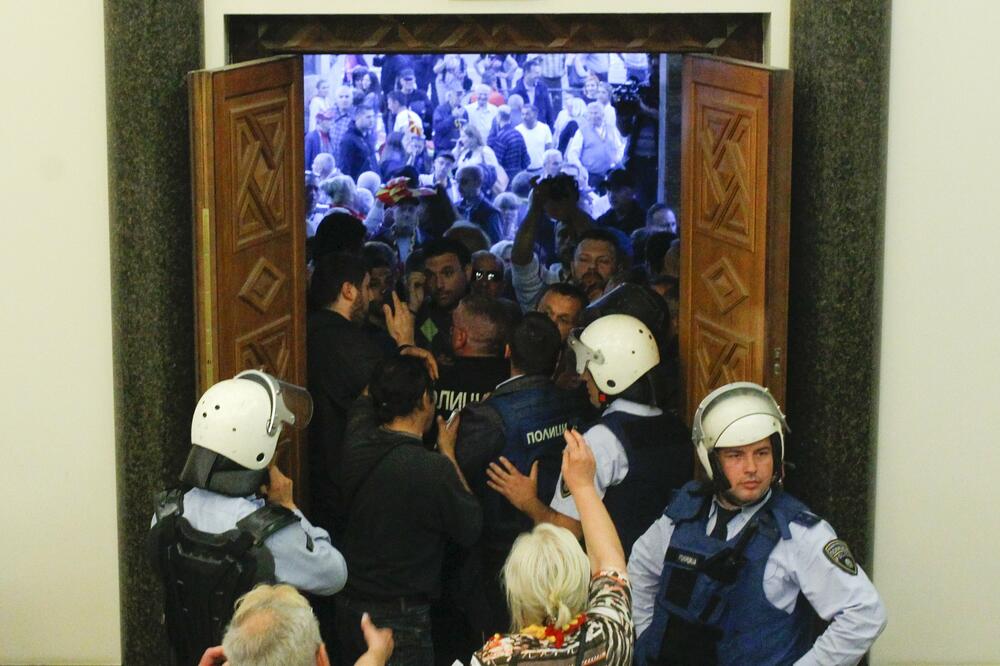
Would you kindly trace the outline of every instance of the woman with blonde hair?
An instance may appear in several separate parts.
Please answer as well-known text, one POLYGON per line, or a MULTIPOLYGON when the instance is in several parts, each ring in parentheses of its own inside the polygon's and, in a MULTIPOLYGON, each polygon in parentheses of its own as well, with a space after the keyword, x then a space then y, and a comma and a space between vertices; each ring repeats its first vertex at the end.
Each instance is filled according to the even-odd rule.
MULTIPOLYGON (((594 664, 624 666, 632 664, 634 629, 631 610, 631 592, 623 549, 615 528, 594 486, 595 459, 583 436, 574 430, 565 432, 566 445, 563 455, 562 476, 579 509, 587 554, 570 530, 543 522, 529 532, 518 537, 504 566, 503 577, 511 618, 511 634, 493 636, 473 657, 471 666, 492 666, 543 661, 550 666, 594 664)), ((496 491, 504 476, 491 470, 489 483, 496 491)))
POLYGON ((460 138, 456 147, 457 160, 457 170, 470 165, 477 165, 490 167, 495 175, 490 194, 490 198, 506 190, 509 180, 506 172, 499 163, 493 150, 487 145, 478 129, 470 123, 462 128, 460 138))

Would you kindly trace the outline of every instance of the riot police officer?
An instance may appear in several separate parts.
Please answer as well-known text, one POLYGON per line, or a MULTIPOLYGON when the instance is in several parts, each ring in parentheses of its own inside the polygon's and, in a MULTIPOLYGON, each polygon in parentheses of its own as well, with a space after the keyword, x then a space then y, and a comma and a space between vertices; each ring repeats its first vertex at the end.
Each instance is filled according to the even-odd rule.
POLYGON ((195 663, 206 648, 218 644, 237 598, 258 583, 282 582, 314 594, 332 595, 344 587, 347 573, 343 556, 332 546, 327 531, 309 524, 292 500, 292 482, 272 464, 281 431, 286 426, 304 429, 312 415, 312 400, 304 388, 282 382, 264 372, 250 370, 212 386, 200 399, 192 418, 191 437, 192 446, 180 477, 181 487, 160 493, 147 545, 164 586, 166 626, 178 663, 195 663))
POLYGON ((659 520, 635 543, 629 564, 637 636, 636 664, 856 664, 885 627, 886 613, 876 590, 843 541, 839 540, 831 527, 781 488, 787 423, 777 404, 766 388, 747 382, 736 382, 717 389, 703 400, 695 415, 692 434, 697 455, 709 481, 688 483, 676 496, 659 520), (813 611, 831 624, 815 639, 811 619, 813 611))
MULTIPOLYGON (((616 527, 626 555, 630 552, 633 543, 662 513, 673 492, 692 477, 693 461, 686 430, 676 414, 657 408, 652 371, 658 366, 660 359, 656 341, 648 326, 635 317, 623 314, 609 314, 596 319, 578 336, 570 335, 568 342, 576 358, 577 372, 584 378, 591 403, 603 411, 599 420, 583 434, 594 453, 597 464, 595 484, 616 527)), ((560 481, 547 508, 523 489, 531 486, 516 468, 501 460, 499 465, 492 465, 489 472, 494 487, 536 522, 552 522, 581 534, 577 509, 568 488, 560 481)))

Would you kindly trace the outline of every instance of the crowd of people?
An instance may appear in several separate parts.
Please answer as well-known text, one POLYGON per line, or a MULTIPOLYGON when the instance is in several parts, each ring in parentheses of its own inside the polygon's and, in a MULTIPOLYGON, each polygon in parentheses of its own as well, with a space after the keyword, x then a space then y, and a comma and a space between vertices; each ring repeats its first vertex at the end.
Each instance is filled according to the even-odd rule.
MULTIPOLYGON (((613 135, 614 114, 591 104, 563 150, 524 136, 581 99, 553 85, 568 73, 541 58, 483 57, 482 83, 469 86, 459 57, 386 56, 380 63, 384 90, 359 58, 349 72, 366 96, 338 89, 336 109, 350 117, 338 135, 321 107, 315 114, 326 139, 340 145, 340 158, 313 158, 309 247, 308 387, 292 387, 259 370, 246 371, 209 389, 192 415, 192 448, 178 487, 159 496, 149 544, 165 586, 167 626, 179 663, 282 664, 559 664, 856 664, 885 626, 885 610, 873 585, 831 526, 782 489, 788 426, 767 389, 744 381, 727 384, 704 398, 689 429, 679 416, 676 329, 678 305, 677 220, 668 205, 640 206, 636 175, 617 148, 583 160, 593 135, 613 135), (308 520, 293 501, 292 483, 275 465, 282 428, 308 426, 308 520), (403 136, 387 136, 381 159, 369 140, 380 122, 403 136)), ((583 65, 584 82, 607 73, 599 56, 583 65)), ((637 81, 649 73, 644 60, 626 60, 637 81)))

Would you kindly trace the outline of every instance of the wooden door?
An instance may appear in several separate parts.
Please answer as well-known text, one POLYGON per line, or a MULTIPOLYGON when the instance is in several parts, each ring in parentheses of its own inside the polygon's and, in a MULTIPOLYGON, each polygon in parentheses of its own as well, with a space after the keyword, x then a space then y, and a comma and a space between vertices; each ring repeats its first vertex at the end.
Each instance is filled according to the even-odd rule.
MULTIPOLYGON (((302 66, 300 57, 290 56, 189 73, 189 89, 193 187, 198 385, 202 392, 215 383, 250 368, 259 368, 298 385, 306 385, 305 336, 305 257, 302 66)), ((296 498, 303 496, 304 433, 286 433, 288 444, 281 447, 280 467, 296 481, 296 498)))
POLYGON ((683 67, 681 286, 680 339, 686 414, 689 424, 700 400, 715 388, 732 381, 754 381, 768 387, 784 408, 786 365, 792 75, 789 70, 778 70, 754 63, 704 56, 689 56, 683 67))

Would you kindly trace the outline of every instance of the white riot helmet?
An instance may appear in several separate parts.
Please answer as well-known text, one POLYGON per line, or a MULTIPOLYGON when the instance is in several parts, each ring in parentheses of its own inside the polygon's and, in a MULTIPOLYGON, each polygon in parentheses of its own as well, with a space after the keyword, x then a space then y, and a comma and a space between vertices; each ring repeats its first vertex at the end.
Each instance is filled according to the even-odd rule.
POLYGON ((259 470, 268 466, 273 458, 282 428, 286 425, 301 429, 307 426, 312 417, 312 399, 304 388, 283 382, 268 374, 257 370, 240 372, 235 378, 214 384, 200 399, 192 419, 191 432, 191 443, 221 455, 250 470, 259 470))
POLYGON ((575 355, 578 375, 589 370, 598 388, 606 395, 616 395, 622 393, 648 372, 659 364, 660 360, 657 344, 648 327, 635 317, 622 314, 611 314, 599 318, 586 327, 578 337, 574 334, 569 335, 568 342, 575 355))
POLYGON ((692 437, 700 463, 719 489, 726 490, 728 483, 718 466, 716 456, 710 454, 716 449, 740 447, 755 443, 776 434, 780 443, 780 450, 774 454, 776 459, 775 474, 780 476, 784 455, 784 433, 789 431, 785 418, 774 398, 766 388, 751 382, 734 382, 716 389, 703 399, 695 414, 692 427, 692 437))

